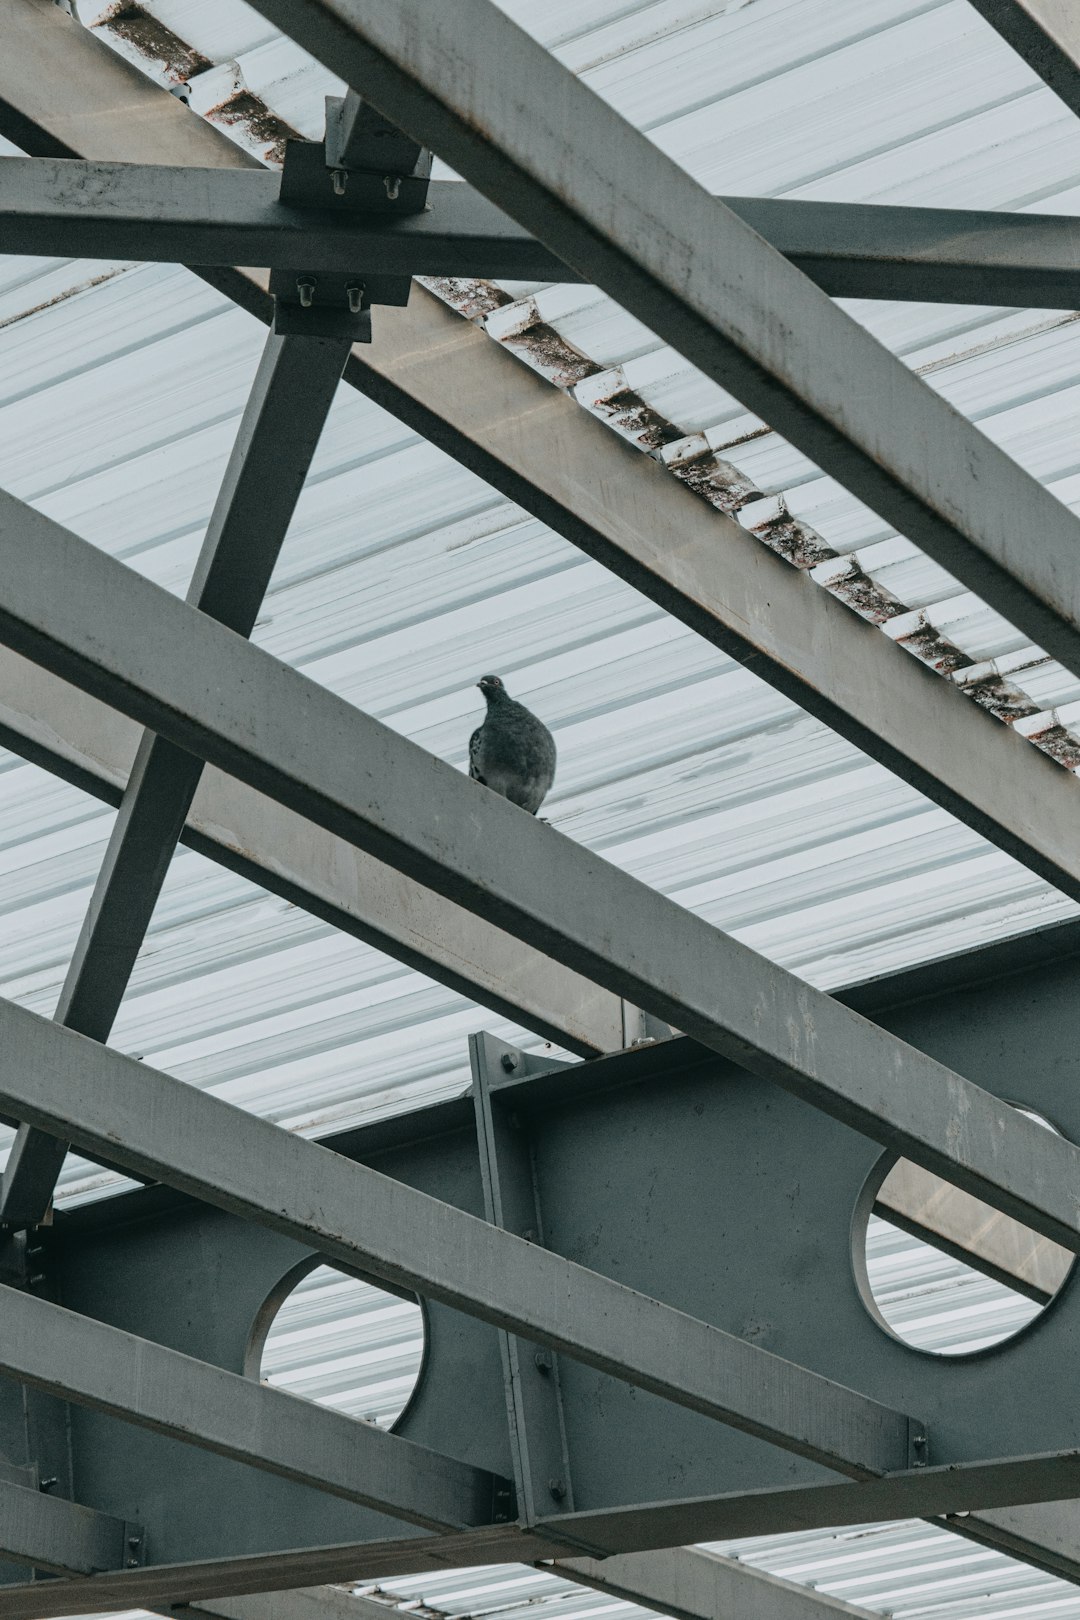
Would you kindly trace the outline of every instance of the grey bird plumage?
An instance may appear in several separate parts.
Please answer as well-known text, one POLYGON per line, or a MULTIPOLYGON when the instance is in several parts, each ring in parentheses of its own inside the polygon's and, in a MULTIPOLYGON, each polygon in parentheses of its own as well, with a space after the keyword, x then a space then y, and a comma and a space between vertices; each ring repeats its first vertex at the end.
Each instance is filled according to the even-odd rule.
POLYGON ((525 706, 511 699, 499 675, 484 675, 477 684, 487 702, 487 714, 483 723, 472 735, 469 746, 469 775, 532 814, 536 814, 552 786, 556 765, 556 746, 550 731, 525 706))

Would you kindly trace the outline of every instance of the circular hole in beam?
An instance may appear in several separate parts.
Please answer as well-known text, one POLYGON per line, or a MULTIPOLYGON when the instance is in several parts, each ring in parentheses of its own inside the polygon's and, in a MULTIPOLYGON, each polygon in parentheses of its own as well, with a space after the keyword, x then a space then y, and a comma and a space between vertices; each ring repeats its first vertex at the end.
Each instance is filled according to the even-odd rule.
POLYGON ((415 1297, 390 1292, 372 1282, 325 1264, 307 1263, 288 1276, 265 1304, 254 1332, 249 1366, 268 1385, 389 1430, 399 1421, 411 1401, 422 1374, 426 1341, 424 1313, 415 1297))
MULTIPOLYGON (((1076 1255, 912 1162, 888 1154, 876 1167, 859 1202, 853 1232, 853 1259, 862 1298, 873 1316, 890 1334, 916 1350, 943 1357, 968 1356, 1007 1343, 1039 1319, 1072 1273, 1076 1255)), ((1031 1109, 1020 1110, 1050 1131, 1056 1128, 1031 1109)))

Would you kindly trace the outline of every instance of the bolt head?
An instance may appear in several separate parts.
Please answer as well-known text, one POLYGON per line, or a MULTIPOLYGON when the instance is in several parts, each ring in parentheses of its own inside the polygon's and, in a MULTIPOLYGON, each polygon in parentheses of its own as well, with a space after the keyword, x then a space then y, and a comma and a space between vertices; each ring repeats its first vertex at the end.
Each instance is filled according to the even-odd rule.
POLYGON ((508 1072, 513 1072, 518 1067, 519 1061, 518 1054, 511 1052, 504 1052, 501 1057, 501 1065, 504 1071, 508 1072))

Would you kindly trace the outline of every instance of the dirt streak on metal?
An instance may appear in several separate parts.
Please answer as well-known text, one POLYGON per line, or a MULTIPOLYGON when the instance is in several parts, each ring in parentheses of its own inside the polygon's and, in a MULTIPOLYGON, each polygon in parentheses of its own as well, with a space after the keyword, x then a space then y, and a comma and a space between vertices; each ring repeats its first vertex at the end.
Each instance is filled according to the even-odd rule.
POLYGON ((95 26, 104 28, 126 42, 148 60, 160 64, 169 80, 179 85, 214 66, 211 61, 138 4, 118 0, 117 4, 95 20, 95 26))

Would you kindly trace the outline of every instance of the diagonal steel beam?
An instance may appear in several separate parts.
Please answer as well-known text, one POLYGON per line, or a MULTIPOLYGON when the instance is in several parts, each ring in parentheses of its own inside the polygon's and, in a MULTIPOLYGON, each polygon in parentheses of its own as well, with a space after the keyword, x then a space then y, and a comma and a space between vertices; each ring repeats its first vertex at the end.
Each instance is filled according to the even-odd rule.
POLYGON ((0 1285, 0 1368, 7 1377, 262 1470, 440 1533, 493 1522, 497 1493, 507 1485, 492 1474, 366 1424, 19 1291, 0 1285))
POLYGON ((1080 1149, 913 1048, 487 790, 12 497, 0 494, 0 641, 413 878, 519 937, 677 1028, 1068 1247, 1080 1248, 1080 1212, 1072 1191, 1080 1174, 1080 1149))
MULTIPOLYGON (((187 595, 190 605, 242 635, 251 634, 349 352, 348 341, 276 336, 268 336, 187 595)), ((202 761, 149 731, 142 738, 54 1015, 61 1023, 103 1042, 110 1034, 202 773, 202 761)), ((33 1225, 45 1217, 66 1150, 66 1143, 21 1126, 0 1184, 0 1221, 13 1226, 33 1225)))
MULTIPOLYGON (((689 489, 711 494, 712 458, 705 454, 686 463, 684 487, 418 286, 407 309, 382 311, 378 344, 353 351, 345 379, 695 630, 1066 893, 1080 898, 1080 856, 1074 835, 1077 786, 1071 776, 757 542, 689 489)), ((30 151, 103 159, 252 168, 252 160, 46 0, 0 0, 0 128, 30 151)), ((252 273, 213 272, 214 285, 266 322, 273 302, 252 273)))
MULTIPOLYGON (((83 1038, 8 1002, 0 1002, 0 1109, 11 1107, 48 1131, 69 1127, 73 1143, 298 1240, 310 1249, 558 1349, 591 1366, 856 1478, 906 1466, 909 1450, 909 1417, 453 1207, 83 1038)), ((32 1354, 28 1354, 18 1375, 36 1379, 32 1354)))
POLYGON ((1080 674, 1080 521, 743 222, 525 33, 490 0, 469 0, 434 12, 421 0, 256 0, 256 8, 559 254, 744 403, 1073 672, 1080 674))
POLYGON ((971 0, 971 4, 1013 47, 1074 113, 1080 114, 1080 15, 1073 0, 971 0))
MULTIPOLYGON (((582 278, 481 194, 459 182, 433 182, 426 211, 400 217, 333 211, 315 204, 309 210, 278 201, 280 178, 275 172, 9 157, 0 162, 0 231, 6 253, 118 258, 193 265, 249 264, 291 270, 576 282, 582 278)), ((1080 301, 1080 248, 1073 217, 775 199, 723 198, 725 205, 833 296, 1068 308, 1080 301)))

